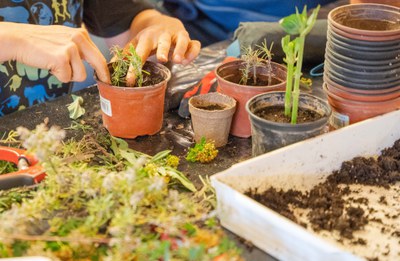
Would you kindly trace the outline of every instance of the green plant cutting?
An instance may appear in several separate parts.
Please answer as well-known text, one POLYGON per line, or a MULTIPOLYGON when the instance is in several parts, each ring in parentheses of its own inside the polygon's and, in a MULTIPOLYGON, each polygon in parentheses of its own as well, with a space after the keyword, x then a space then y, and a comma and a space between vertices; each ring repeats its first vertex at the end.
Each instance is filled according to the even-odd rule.
POLYGON ((45 180, 35 190, 0 193, 0 217, 2 221, 0 225, 0 257, 25 256, 44 256, 54 260, 134 260, 138 261, 157 260, 231 260, 236 261, 241 260, 240 252, 224 233, 218 223, 213 209, 215 205, 215 195, 207 179, 201 179, 203 187, 197 191, 185 176, 174 168, 179 164, 176 158, 170 156, 170 151, 163 151, 151 156, 130 149, 124 140, 111 137, 99 131, 87 131, 79 141, 72 140, 64 141, 65 131, 52 125, 50 129, 44 124, 39 124, 33 132, 21 127, 17 129, 23 146, 39 159, 46 172, 45 180))
MULTIPOLYGON (((111 52, 114 57, 114 62, 112 63, 113 71, 111 77, 111 83, 116 86, 125 86, 127 85, 126 81, 126 77, 129 69, 132 68, 133 72, 136 77, 135 85, 142 88, 143 80, 143 73, 148 74, 150 73, 142 69, 143 65, 142 59, 140 57, 137 53, 133 44, 130 44, 127 52, 125 50, 117 46, 113 46, 111 49, 111 52)), ((129 87, 134 87, 132 86, 126 86, 129 87)))
POLYGON ((239 84, 247 85, 251 77, 253 80, 253 84, 256 85, 257 81, 257 68, 265 65, 265 60, 268 69, 268 73, 269 77, 268 81, 268 85, 270 85, 272 78, 272 68, 271 63, 272 59, 272 55, 271 51, 273 46, 273 42, 268 49, 266 40, 265 39, 261 46, 257 45, 258 49, 254 49, 250 46, 246 47, 243 47, 241 58, 243 60, 244 68, 240 69, 241 73, 241 78, 239 84))
POLYGON ((189 149, 186 159, 187 161, 192 162, 208 163, 212 161, 218 154, 218 150, 215 147, 215 146, 214 142, 210 141, 206 141, 206 137, 202 137, 200 141, 201 142, 196 143, 194 147, 189 149))
POLYGON ((283 18, 280 20, 280 24, 288 35, 282 38, 281 45, 282 43, 282 48, 286 56, 284 59, 287 65, 287 78, 284 108, 285 106, 285 115, 291 118, 291 124, 297 124, 298 106, 300 91, 300 85, 302 73, 302 68, 304 52, 305 42, 306 37, 313 27, 316 21, 320 6, 318 5, 312 12, 310 16, 307 15, 307 6, 304 7, 301 14, 296 7, 296 13, 283 18), (291 39, 292 34, 296 36, 292 41, 291 39))

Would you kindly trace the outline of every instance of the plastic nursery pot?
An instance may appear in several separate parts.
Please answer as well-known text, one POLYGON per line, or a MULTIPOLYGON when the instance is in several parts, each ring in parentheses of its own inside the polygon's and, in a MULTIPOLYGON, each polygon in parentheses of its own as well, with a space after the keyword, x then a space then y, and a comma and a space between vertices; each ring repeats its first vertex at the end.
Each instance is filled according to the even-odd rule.
POLYGON ((216 147, 224 146, 227 143, 231 125, 233 114, 235 113, 236 105, 236 100, 226 95, 215 92, 194 96, 189 99, 189 110, 191 114, 192 125, 194 133, 194 140, 199 143, 203 136, 208 140, 214 141, 216 147))
MULTIPOLYGON (((155 134, 162 128, 163 119, 165 92, 167 83, 172 76, 168 68, 160 64, 147 61, 143 68, 150 73, 150 77, 157 76, 160 82, 156 84, 142 87, 123 87, 115 86, 100 81, 96 78, 100 96, 103 124, 113 136, 124 138, 135 138, 138 136, 155 134)), ((111 63, 108 68, 112 68, 111 63)))
POLYGON ((349 88, 359 89, 366 90, 377 90, 394 88, 400 85, 400 79, 396 79, 395 81, 391 82, 381 81, 383 82, 378 82, 358 79, 346 77, 331 69, 329 63, 327 63, 324 67, 324 75, 334 82, 340 85, 345 86, 349 88))
POLYGON ((352 4, 356 4, 373 3, 377 3, 382 4, 395 6, 400 7, 400 2, 397 0, 350 0, 351 5, 352 4))
POLYGON ((380 101, 355 101, 343 98, 336 95, 331 92, 327 92, 327 98, 330 105, 335 112, 335 118, 339 118, 344 122, 343 118, 349 124, 351 124, 389 112, 400 109, 400 97, 395 98, 390 100, 380 101))
POLYGON ((344 5, 336 8, 329 12, 328 17, 328 25, 331 30, 345 37, 358 40, 375 41, 384 41, 400 39, 400 8, 392 6, 377 4, 358 4, 356 5, 344 5))
POLYGON ((346 37, 343 36, 334 32, 330 27, 328 27, 327 34, 331 39, 335 39, 341 43, 345 43, 359 48, 365 47, 384 48, 398 47, 400 44, 398 40, 397 39, 393 40, 381 41, 373 41, 359 40, 346 37))
MULTIPOLYGON (((274 91, 284 90, 286 85, 286 67, 282 65, 273 62, 271 63, 272 71, 277 83, 272 85, 256 86, 244 85, 238 84, 241 73, 240 69, 241 69, 244 63, 240 60, 236 60, 222 64, 216 68, 216 76, 221 92, 233 98, 237 101, 237 108, 233 118, 232 125, 230 133, 235 136, 245 138, 251 137, 251 127, 249 117, 246 108, 246 102, 251 98, 258 94, 274 91)), ((265 80, 268 79, 268 69, 265 67, 259 67, 257 70, 257 74, 265 80)))
POLYGON ((256 112, 263 108, 273 106, 282 106, 282 110, 284 110, 284 102, 285 92, 271 92, 255 96, 246 103, 246 108, 250 116, 252 131, 252 151, 253 157, 282 147, 291 144, 316 136, 322 133, 327 125, 332 111, 328 103, 324 100, 311 94, 301 93, 299 99, 299 107, 309 109, 316 112, 323 117, 313 122, 299 123, 294 125, 289 123, 279 123, 267 120, 258 116, 256 112))
MULTIPOLYGON (((328 74, 324 74, 323 78, 324 82, 328 84, 328 86, 334 89, 333 93, 344 98, 346 98, 339 93, 345 93, 343 92, 359 95, 377 96, 377 100, 386 100, 394 98, 400 96, 400 85, 392 88, 382 89, 374 89, 368 90, 349 88, 336 83, 330 79, 327 75, 328 74), (335 93, 335 90, 337 90, 337 93, 335 93), (387 97, 387 99, 385 98, 383 97, 387 97), (397 94, 398 96, 395 95, 397 94)), ((358 99, 354 99, 352 100, 356 100, 358 99)))
POLYGON ((327 93, 335 95, 344 99, 356 101, 366 102, 370 102, 385 101, 394 99, 400 97, 400 92, 397 90, 391 92, 380 94, 370 94, 368 93, 364 94, 356 93, 349 91, 344 90, 340 88, 336 87, 336 85, 330 85, 329 83, 325 82, 323 86, 324 91, 327 93))
POLYGON ((378 83, 376 84, 382 83, 395 82, 400 79, 400 67, 394 68, 395 67, 390 68, 389 65, 386 70, 377 71, 373 72, 369 71, 368 72, 360 70, 358 66, 354 65, 343 66, 337 63, 333 60, 327 59, 325 61, 325 66, 328 65, 328 68, 334 72, 343 76, 349 79, 353 79, 357 81, 371 83, 378 83))

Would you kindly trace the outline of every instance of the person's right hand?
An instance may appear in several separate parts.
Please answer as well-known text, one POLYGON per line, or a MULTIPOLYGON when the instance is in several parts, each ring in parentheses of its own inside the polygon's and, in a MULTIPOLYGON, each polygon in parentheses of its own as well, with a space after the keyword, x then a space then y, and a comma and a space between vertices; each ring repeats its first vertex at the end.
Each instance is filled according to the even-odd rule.
POLYGON ((105 58, 91 40, 86 30, 82 28, 72 28, 64 26, 55 25, 45 26, 4 22, 0 22, 0 62, 14 60, 36 68, 47 69, 62 82, 78 81, 82 81, 86 79, 86 71, 82 60, 86 60, 95 70, 99 80, 108 83, 110 82, 110 76, 105 58))

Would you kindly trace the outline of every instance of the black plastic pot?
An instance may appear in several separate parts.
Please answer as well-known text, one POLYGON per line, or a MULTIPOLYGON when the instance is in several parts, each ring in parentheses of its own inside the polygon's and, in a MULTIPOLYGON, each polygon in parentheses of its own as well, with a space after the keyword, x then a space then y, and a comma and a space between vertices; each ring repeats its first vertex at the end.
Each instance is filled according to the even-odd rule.
POLYGON ((381 71, 371 72, 360 71, 358 67, 353 65, 343 66, 337 64, 332 60, 327 59, 325 62, 325 69, 328 68, 337 74, 342 75, 344 79, 348 79, 352 81, 370 83, 377 83, 375 84, 393 82, 400 80, 400 67, 385 70, 381 71))
POLYGON ((327 101, 313 95, 304 93, 300 94, 299 103, 299 107, 310 109, 324 116, 315 122, 301 123, 295 125, 288 123, 278 123, 266 120, 256 115, 254 112, 264 107, 273 106, 284 106, 284 100, 285 92, 270 92, 255 96, 247 102, 246 109, 250 117, 252 133, 252 155, 255 156, 307 139, 318 135, 322 133, 327 125, 331 114, 331 109, 327 101))
POLYGON ((362 50, 351 48, 351 49, 338 44, 328 38, 328 41, 327 46, 329 46, 333 52, 338 53, 344 56, 349 57, 356 59, 360 59, 374 61, 379 60, 377 61, 397 59, 395 58, 400 55, 400 48, 397 48, 393 50, 377 50, 373 47, 369 48, 365 48, 362 50))
POLYGON ((332 70, 329 66, 329 64, 326 64, 324 70, 325 70, 324 74, 336 83, 347 87, 350 88, 369 90, 382 89, 393 88, 400 85, 400 79, 398 79, 393 82, 384 82, 374 83, 370 81, 367 80, 362 82, 358 81, 358 82, 351 78, 345 77, 332 70))

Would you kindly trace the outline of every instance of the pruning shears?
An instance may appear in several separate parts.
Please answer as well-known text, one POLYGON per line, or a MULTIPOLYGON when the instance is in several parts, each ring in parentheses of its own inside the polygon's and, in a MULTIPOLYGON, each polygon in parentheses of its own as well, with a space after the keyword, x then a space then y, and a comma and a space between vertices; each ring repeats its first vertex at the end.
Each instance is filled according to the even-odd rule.
POLYGON ((45 173, 43 167, 39 165, 37 160, 32 156, 27 154, 26 150, 8 147, 0 146, 0 160, 11 162, 17 165, 18 169, 17 171, 0 175, 0 190, 4 190, 22 186, 29 186, 34 185, 42 181, 45 177, 45 173))

